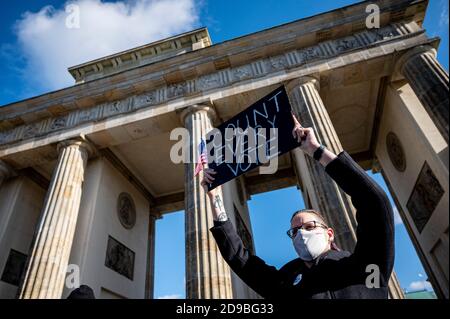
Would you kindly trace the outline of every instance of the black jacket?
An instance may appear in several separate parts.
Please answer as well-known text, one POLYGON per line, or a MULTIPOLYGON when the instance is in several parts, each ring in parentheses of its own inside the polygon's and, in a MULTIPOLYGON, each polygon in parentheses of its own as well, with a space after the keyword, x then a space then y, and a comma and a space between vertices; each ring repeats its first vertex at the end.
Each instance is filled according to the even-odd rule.
POLYGON ((238 276, 257 293, 266 298, 302 298, 306 299, 371 298, 388 298, 387 284, 393 268, 394 256, 394 227, 392 207, 386 194, 344 150, 324 168, 327 173, 351 198, 353 204, 356 209, 357 229, 357 243, 353 253, 332 250, 318 257, 311 268, 307 268, 302 261, 298 258, 286 264, 279 270, 272 266, 267 265, 263 260, 249 252, 244 246, 230 221, 221 222, 215 221, 211 230, 223 257, 238 276), (368 288, 365 283, 369 275, 373 274, 373 269, 365 268, 370 264, 378 265, 380 272, 380 288, 368 288), (300 282, 294 285, 296 277, 301 278, 300 282))

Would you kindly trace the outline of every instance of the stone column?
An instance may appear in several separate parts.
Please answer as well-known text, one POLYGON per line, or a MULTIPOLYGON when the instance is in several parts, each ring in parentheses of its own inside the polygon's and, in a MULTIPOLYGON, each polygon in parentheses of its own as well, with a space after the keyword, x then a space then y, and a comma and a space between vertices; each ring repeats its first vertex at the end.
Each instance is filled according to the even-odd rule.
MULTIPOLYGON (((313 207, 325 215, 328 223, 333 226, 335 231, 336 243, 342 248, 346 250, 352 251, 356 242, 356 237, 355 230, 356 226, 355 211, 351 203, 350 197, 343 192, 325 171, 321 164, 310 157, 294 152, 295 160, 299 162, 301 166, 306 167, 312 182, 304 181, 303 185, 311 185, 314 189, 308 189, 313 207)), ((305 78, 297 79, 288 83, 287 90, 292 107, 303 127, 312 127, 314 130, 319 142, 336 154, 338 154, 342 151, 342 147, 318 91, 319 84, 317 80, 306 76, 305 78)))
POLYGON ((154 299, 154 276, 155 254, 155 235, 156 220, 162 218, 161 216, 158 216, 151 212, 149 215, 148 239, 147 260, 147 269, 146 286, 145 299, 154 299))
POLYGON ((402 55, 397 63, 398 70, 406 79, 414 91, 447 143, 449 140, 449 75, 438 62, 436 58, 436 50, 429 46, 418 46, 402 55))
POLYGON ((0 160, 0 187, 2 186, 3 182, 14 175, 14 170, 7 164, 4 161, 0 160))
POLYGON ((79 210, 82 188, 87 160, 93 149, 86 141, 78 140, 67 140, 59 143, 57 147, 59 155, 45 200, 39 223, 36 230, 24 276, 19 293, 19 298, 27 299, 32 298, 39 298, 57 299, 61 297, 63 291, 67 268, 79 210))
MULTIPOLYGON (((206 194, 200 184, 200 176, 194 177, 195 165, 198 158, 198 147, 201 137, 205 138, 206 133, 213 128, 212 123, 215 117, 215 112, 211 107, 204 105, 195 105, 182 110, 181 119, 190 134, 189 148, 190 152, 190 163, 185 163, 185 221, 186 243, 186 298, 203 299, 232 298, 232 291, 230 269, 222 257, 209 228, 213 226, 213 216, 209 201, 206 194)), ((222 194, 221 186, 217 189, 222 194)))
MULTIPOLYGON (((351 198, 338 186, 326 172, 323 166, 309 156, 305 156, 302 151, 297 149, 293 152, 303 187, 308 188, 308 195, 311 201, 311 208, 316 209, 324 215, 328 224, 335 230, 335 239, 338 246, 344 250, 353 251, 356 244, 356 230, 357 224, 355 215, 356 211, 351 202, 351 198)), ((319 142, 325 146, 337 155, 343 150, 336 132, 321 98, 319 94, 319 82, 310 76, 290 81, 286 86, 291 104, 303 127, 312 127, 319 142)), ((389 283, 389 294, 394 298, 403 298, 403 294, 394 272, 389 283)))

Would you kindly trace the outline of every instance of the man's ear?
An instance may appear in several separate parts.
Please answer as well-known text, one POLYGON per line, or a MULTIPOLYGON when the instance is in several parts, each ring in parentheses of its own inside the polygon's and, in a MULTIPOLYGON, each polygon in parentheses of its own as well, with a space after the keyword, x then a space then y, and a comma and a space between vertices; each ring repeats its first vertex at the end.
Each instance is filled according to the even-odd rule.
POLYGON ((334 232, 332 228, 328 228, 327 230, 328 238, 329 236, 330 245, 334 240, 334 232))

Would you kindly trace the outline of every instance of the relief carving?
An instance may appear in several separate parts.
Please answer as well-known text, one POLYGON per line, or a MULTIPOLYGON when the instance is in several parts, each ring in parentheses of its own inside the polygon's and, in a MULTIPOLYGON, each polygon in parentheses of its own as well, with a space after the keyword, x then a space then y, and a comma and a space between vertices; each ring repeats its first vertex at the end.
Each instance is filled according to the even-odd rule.
POLYGON ((374 34, 376 38, 376 41, 378 41, 393 37, 394 36, 398 35, 398 32, 392 28, 390 27, 385 27, 387 28, 374 29, 374 34))
POLYGON ((318 46, 316 46, 312 47, 306 48, 300 51, 300 55, 302 63, 303 64, 308 62, 317 58, 321 58, 322 56, 322 54, 318 46))
POLYGON ((53 120, 51 125, 50 128, 51 131, 61 129, 65 127, 67 122, 67 116, 62 116, 64 117, 60 117, 53 120))
POLYGON ((134 108, 140 108, 144 106, 156 104, 156 96, 154 92, 150 92, 142 95, 136 96, 134 108))
POLYGON ((427 162, 425 162, 418 177, 415 185, 406 205, 417 229, 421 233, 437 206, 440 200, 444 194, 444 190, 439 181, 429 166, 427 162))
POLYGON ((386 145, 388 154, 391 161, 393 165, 398 171, 403 172, 406 170, 406 159, 402 144, 401 142, 395 133, 391 132, 389 132, 386 137, 386 145))
POLYGON ((22 138, 27 138, 35 136, 39 131, 38 124, 41 124, 43 123, 41 122, 37 124, 35 123, 30 124, 25 126, 22 134, 22 138))
POLYGON ((283 56, 277 56, 275 57, 270 57, 269 59, 271 68, 277 70, 286 68, 288 65, 287 59, 283 56))
POLYGON ((129 229, 133 228, 136 222, 136 210, 134 202, 130 194, 124 192, 119 195, 117 205, 117 211, 119 219, 121 223, 124 228, 129 229))
POLYGON ((97 112, 99 107, 97 105, 96 107, 88 109, 84 109, 80 111, 79 110, 78 117, 79 122, 84 122, 92 120, 94 120, 96 117, 97 112))
MULTIPOLYGON (((200 92, 225 85, 230 81, 241 81, 256 76, 261 76, 273 70, 285 69, 289 64, 286 58, 286 54, 294 53, 294 56, 299 56, 299 61, 295 58, 290 60, 291 66, 300 65, 304 64, 310 61, 335 55, 332 51, 331 46, 336 52, 341 53, 361 46, 355 36, 350 36, 342 39, 325 41, 317 45, 299 50, 297 55, 296 50, 277 56, 272 57, 268 59, 260 60, 261 64, 267 65, 267 68, 260 68, 254 75, 250 64, 228 69, 231 79, 223 76, 221 81, 220 72, 201 76, 195 80, 195 85, 188 85, 187 82, 177 84, 167 88, 160 88, 144 94, 109 103, 98 105, 84 110, 78 111, 74 121, 69 122, 69 115, 54 120, 51 125, 40 132, 40 129, 46 120, 16 128, 24 134, 16 138, 28 138, 33 137, 40 133, 41 135, 51 131, 67 128, 71 126, 75 126, 80 123, 95 120, 100 120, 109 116, 115 115, 128 112, 132 100, 134 104, 133 109, 149 106, 164 102, 169 98, 178 97, 182 96, 188 93, 200 92), (328 46, 330 50, 322 50, 319 46, 328 46)), ((393 26, 388 26, 381 29, 375 29, 358 33, 368 37, 371 43, 400 35, 393 26)), ((0 144, 12 143, 16 137, 14 129, 6 131, 0 132, 0 144)))
POLYGON ((210 75, 201 76, 198 81, 200 90, 205 90, 220 86, 220 80, 218 74, 208 74, 210 75))
POLYGON ((348 37, 335 41, 335 47, 336 51, 340 52, 340 53, 345 51, 350 50, 357 47, 358 46, 358 42, 356 38, 353 36, 349 36, 351 37, 348 37))
POLYGON ((26 261, 28 256, 11 248, 8 258, 4 267, 2 275, 0 280, 15 286, 19 286, 22 275, 25 268, 26 261))
POLYGON ((104 110, 104 116, 110 116, 122 113, 127 111, 127 105, 129 101, 129 99, 125 99, 123 100, 115 101, 111 103, 106 104, 104 110))
POLYGON ((183 83, 175 84, 170 86, 168 89, 168 96, 169 98, 178 97, 183 95, 187 93, 187 83, 185 82, 183 83))
POLYGON ((106 257, 105 262, 105 266, 113 270, 131 280, 133 280, 134 274, 134 269, 135 253, 130 249, 109 235, 107 246, 106 257))
POLYGON ((8 131, 4 131, 0 132, 0 144, 5 144, 9 142, 12 138, 12 134, 13 130, 6 130, 8 131))
POLYGON ((242 80, 251 77, 252 74, 250 66, 246 65, 245 66, 241 66, 236 68, 232 70, 233 79, 236 80, 242 80))

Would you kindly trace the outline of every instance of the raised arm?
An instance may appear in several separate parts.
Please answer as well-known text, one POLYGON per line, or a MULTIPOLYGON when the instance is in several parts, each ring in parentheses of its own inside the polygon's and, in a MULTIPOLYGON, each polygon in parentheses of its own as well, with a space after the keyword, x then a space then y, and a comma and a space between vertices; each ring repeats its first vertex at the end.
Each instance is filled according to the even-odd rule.
MULTIPOLYGON (((250 252, 244 245, 242 241, 228 217, 224 207, 222 198, 218 192, 214 190, 207 193, 213 210, 214 227, 210 229, 216 241, 222 256, 236 274, 249 286, 259 294, 266 298, 276 297, 275 294, 283 284, 283 274, 273 266, 268 265, 261 259, 250 252)), ((211 180, 213 173, 210 169, 206 169, 204 173, 204 177, 202 185, 211 180)))
MULTIPOLYGON (((386 194, 383 190, 351 157, 345 150, 337 155, 326 149, 320 159, 320 163, 324 166, 327 173, 351 198, 353 205, 356 209, 356 217, 358 225, 356 230, 357 242, 354 252, 352 256, 360 267, 364 269, 370 264, 378 266, 385 279, 385 285, 392 271, 394 259, 394 227, 392 206, 386 194)), ((312 128, 302 128, 294 116, 295 127, 292 134, 297 137, 298 141, 305 140, 300 148, 306 153, 311 156, 320 145, 315 137, 312 128)))
POLYGON ((326 168, 326 171, 340 187, 349 195, 356 210, 356 219, 358 224, 356 232, 357 242, 354 252, 352 256, 359 265, 365 269, 369 265, 377 265, 385 280, 383 284, 387 284, 387 281, 392 271, 394 259, 394 226, 392 206, 386 194, 383 190, 351 157, 347 152, 344 151, 339 154, 337 159, 329 164, 326 168))

